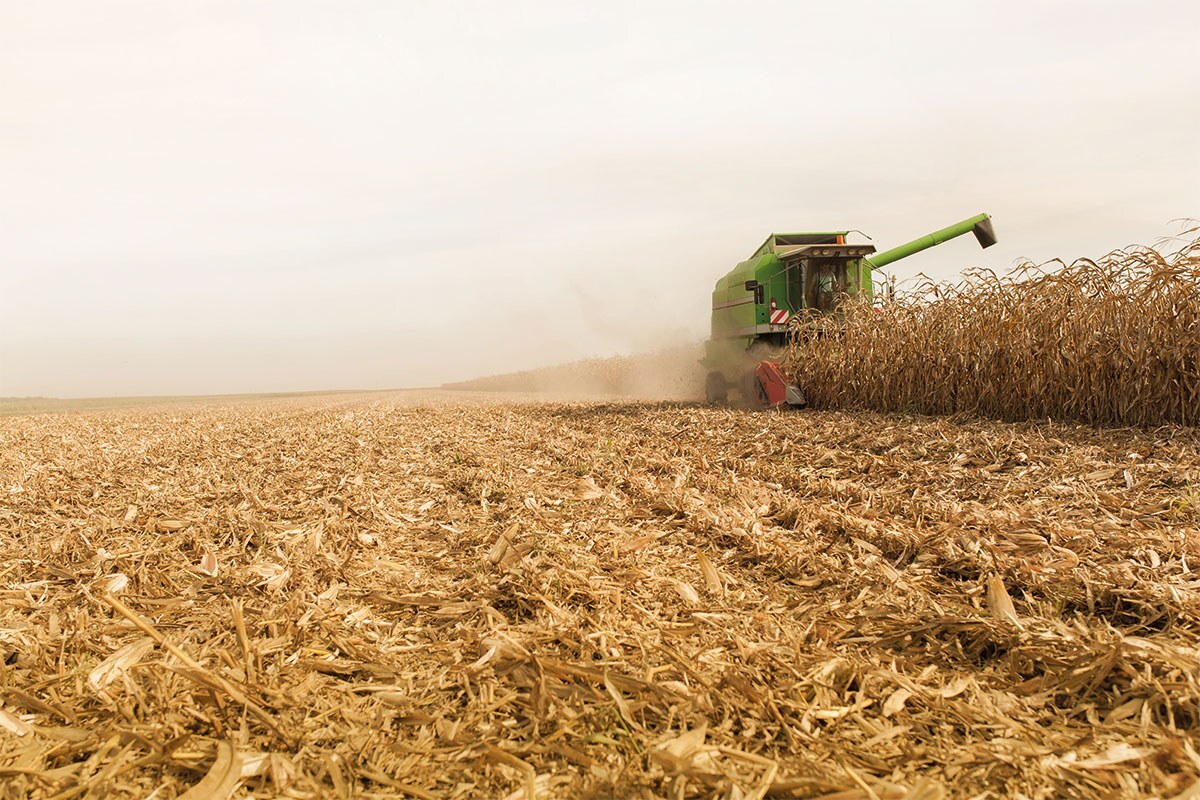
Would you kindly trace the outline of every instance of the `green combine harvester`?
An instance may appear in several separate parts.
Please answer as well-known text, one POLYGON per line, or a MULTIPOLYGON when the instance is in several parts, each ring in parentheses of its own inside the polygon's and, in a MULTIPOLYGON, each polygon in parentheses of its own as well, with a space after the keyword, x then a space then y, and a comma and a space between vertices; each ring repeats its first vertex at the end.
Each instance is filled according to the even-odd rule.
POLYGON ((709 370, 706 380, 706 399, 711 403, 726 403, 730 389, 740 392, 751 406, 804 405, 800 390, 786 383, 776 361, 786 345, 791 318, 799 313, 835 313, 841 297, 858 295, 875 296, 874 270, 967 233, 973 233, 983 249, 997 243, 989 214, 980 214, 876 255, 874 245, 847 243, 848 231, 773 234, 747 259, 718 281, 712 295, 711 335, 702 364, 709 370))

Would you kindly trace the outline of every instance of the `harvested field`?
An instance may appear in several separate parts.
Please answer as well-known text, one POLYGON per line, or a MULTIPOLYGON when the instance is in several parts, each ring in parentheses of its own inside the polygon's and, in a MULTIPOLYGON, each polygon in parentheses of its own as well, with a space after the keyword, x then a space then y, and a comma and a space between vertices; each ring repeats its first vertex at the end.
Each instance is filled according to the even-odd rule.
POLYGON ((876 310, 867 303, 845 302, 842 315, 805 320, 798 315, 787 371, 815 407, 943 414, 970 413, 1011 420, 1057 418, 1109 425, 1200 424, 1200 228, 1193 228, 1174 243, 1116 251, 1100 259, 1025 265, 1005 279, 986 271, 971 272, 957 285, 924 284, 876 310))
POLYGON ((0 418, 0 797, 330 797, 683 798, 1200 797, 1199 593, 1200 435, 1181 429, 1099 431, 1073 425, 986 422, 835 412, 757 413, 669 404, 505 403, 464 394, 310 398, 0 418))

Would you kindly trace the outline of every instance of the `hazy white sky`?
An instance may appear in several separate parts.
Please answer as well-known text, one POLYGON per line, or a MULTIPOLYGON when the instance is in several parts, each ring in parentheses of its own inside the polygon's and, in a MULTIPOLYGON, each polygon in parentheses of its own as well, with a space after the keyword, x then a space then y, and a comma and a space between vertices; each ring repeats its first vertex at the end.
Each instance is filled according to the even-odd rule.
POLYGON ((1171 219, 1200 215, 1200 2, 616 2, 596 3, 177 0, 0 1, 0 395, 101 395, 413 386, 705 336, 711 283, 773 230, 859 228, 887 247, 981 211, 992 212, 1001 243, 981 252, 969 236, 897 265, 897 272, 949 277, 971 264, 1005 268, 1017 258, 1091 255, 1172 233, 1171 219))

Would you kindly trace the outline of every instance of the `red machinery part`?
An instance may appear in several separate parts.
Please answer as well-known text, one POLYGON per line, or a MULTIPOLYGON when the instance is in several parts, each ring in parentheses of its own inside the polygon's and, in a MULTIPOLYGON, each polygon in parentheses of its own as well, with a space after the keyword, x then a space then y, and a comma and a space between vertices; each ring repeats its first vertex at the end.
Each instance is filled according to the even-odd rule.
POLYGON ((757 381, 760 398, 766 407, 777 407, 787 402, 787 384, 778 365, 774 362, 768 361, 761 361, 755 369, 755 377, 757 381))

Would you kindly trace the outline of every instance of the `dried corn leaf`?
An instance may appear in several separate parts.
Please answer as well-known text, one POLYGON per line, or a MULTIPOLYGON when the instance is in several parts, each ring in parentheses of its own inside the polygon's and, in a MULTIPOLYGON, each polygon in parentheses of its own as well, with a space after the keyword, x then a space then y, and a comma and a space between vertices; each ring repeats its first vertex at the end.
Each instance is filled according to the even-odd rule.
POLYGON ((119 594, 125 590, 128 586, 129 580, 128 576, 122 573, 115 573, 101 577, 96 580, 93 586, 99 593, 119 594))
POLYGON ((891 717, 903 710, 907 701, 914 694, 906 688, 899 688, 889 695, 884 702, 882 709, 882 713, 885 718, 891 717))
POLYGON ((700 568, 705 581, 706 586, 709 592, 716 595, 721 595, 724 591, 724 586, 719 573, 715 567, 705 554, 701 550, 697 550, 696 553, 700 568))
POLYGON ((1117 743, 1103 753, 1093 757, 1074 762, 1073 766, 1080 769, 1103 769, 1128 762, 1140 760, 1151 754, 1152 751, 1135 748, 1127 743, 1117 743))
POLYGON ((179 800, 225 800, 233 795, 241 780, 242 774, 242 762, 232 743, 222 740, 217 742, 216 758, 212 766, 201 781, 179 796, 179 800))
POLYGON ((116 651, 89 672, 87 682, 93 691, 99 691, 120 678, 145 657, 152 650, 154 643, 151 638, 141 638, 127 644, 116 651))
POLYGON ((32 729, 21 719, 4 708, 0 707, 0 728, 16 736, 22 737, 32 733, 32 729))
POLYGON ((604 497, 604 492, 600 490, 595 481, 591 476, 586 476, 579 480, 577 486, 575 496, 577 500, 592 500, 604 497))
POLYGON ((674 581, 674 585, 677 592, 687 605, 695 607, 700 605, 700 598, 694 587, 687 583, 682 581, 674 581))
POLYGON ((616 705, 622 719, 633 729, 640 729, 641 727, 634 717, 627 700, 623 697, 621 693, 614 684, 610 676, 606 673, 603 680, 606 689, 616 705))
POLYGON ((1021 623, 1003 580, 999 575, 991 575, 987 581, 987 597, 989 609, 992 615, 997 619, 1020 628, 1021 623))
POLYGON ((206 547, 202 552, 201 558, 199 563, 194 569, 201 574, 212 577, 216 577, 218 573, 218 564, 216 555, 206 547))

